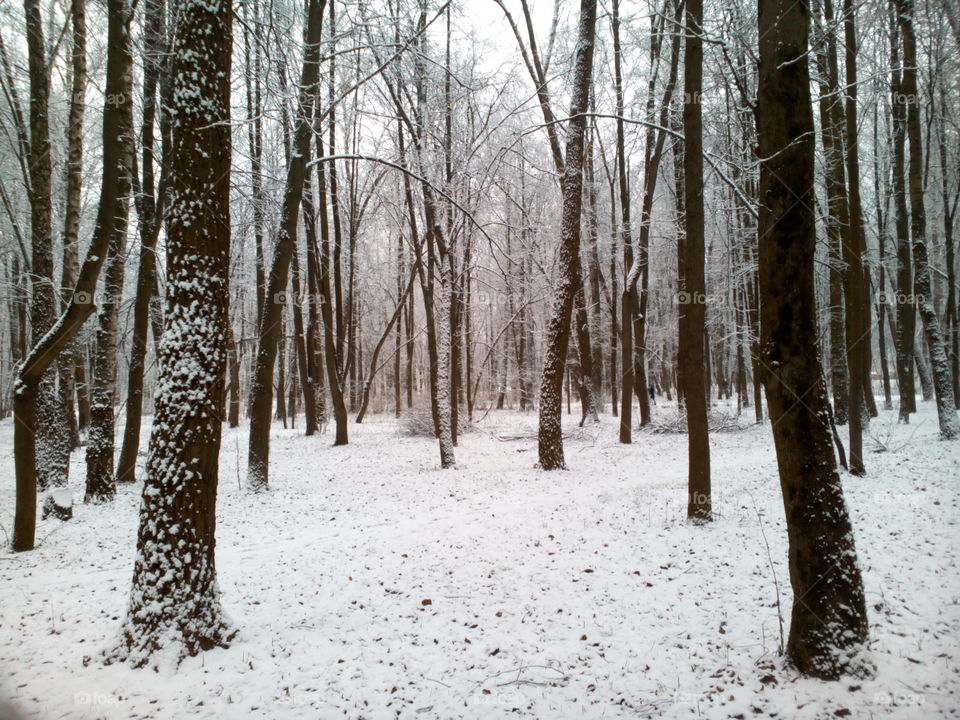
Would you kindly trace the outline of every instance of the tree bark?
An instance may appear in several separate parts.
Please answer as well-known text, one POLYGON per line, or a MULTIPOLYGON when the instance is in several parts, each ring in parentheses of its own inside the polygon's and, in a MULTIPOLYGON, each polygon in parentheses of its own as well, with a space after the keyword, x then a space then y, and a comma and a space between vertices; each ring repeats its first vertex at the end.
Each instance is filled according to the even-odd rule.
MULTIPOLYGON (((915 385, 913 363, 916 318, 913 297, 913 277, 906 189, 905 168, 906 111, 901 83, 902 71, 900 63, 899 32, 895 18, 891 18, 891 85, 893 161, 893 189, 896 241, 896 288, 893 312, 896 318, 896 331, 894 335, 899 400, 898 422, 909 423, 910 414, 916 412, 915 385)), ((891 2, 892 14, 896 12, 891 2)))
POLYGON ((558 268, 559 276, 550 320, 547 328, 545 357, 540 389, 538 448, 540 465, 544 470, 565 469, 561 422, 561 397, 564 369, 570 334, 570 325, 574 296, 581 284, 579 256, 586 118, 591 84, 595 40, 596 0, 581 0, 573 79, 562 184, 562 203, 558 268))
POLYGON ((863 426, 867 422, 865 389, 869 382, 869 365, 871 329, 867 315, 869 311, 864 268, 865 238, 860 193, 857 94, 857 45, 854 0, 844 0, 843 11, 844 37, 846 48, 845 138, 849 209, 849 221, 844 230, 843 254, 846 265, 845 288, 845 316, 847 359, 849 382, 849 471, 855 475, 863 475, 865 471, 863 456, 863 426))
MULTIPOLYGON (((102 299, 99 310, 93 375, 90 393, 90 422, 86 452, 86 477, 85 502, 98 503, 111 500, 115 494, 114 460, 115 438, 115 409, 119 305, 122 299, 125 267, 126 240, 134 156, 133 133, 133 106, 131 101, 123 101, 118 119, 117 134, 113 140, 120 148, 118 193, 108 249, 102 299)), ((122 35, 122 47, 117 50, 125 54, 127 67, 132 66, 132 58, 129 31, 122 35)), ((120 93, 132 98, 131 76, 128 71, 121 79, 120 93)), ((106 102, 117 102, 108 95, 106 102)))
POLYGON ((808 5, 787 0, 761 0, 759 9, 760 64, 757 119, 761 173, 759 232, 761 311, 761 345, 764 350, 764 379, 777 456, 788 531, 790 577, 794 597, 787 650, 790 659, 803 674, 830 679, 866 669, 859 652, 867 643, 868 627, 862 582, 856 559, 854 540, 831 443, 826 389, 818 355, 814 279, 814 132, 807 61, 808 5))
POLYGON ((678 305, 686 318, 680 336, 680 357, 683 368, 688 434, 688 518, 697 521, 711 520, 711 494, 710 461, 705 382, 703 369, 707 361, 704 344, 706 300, 704 257, 704 224, 701 93, 702 89, 702 44, 703 0, 686 0, 683 127, 684 131, 684 187, 686 218, 683 263, 684 290, 688 303, 678 305))
POLYGON ((131 595, 119 643, 107 657, 140 666, 150 663, 157 651, 176 652, 179 659, 216 646, 226 646, 234 633, 221 610, 215 563, 216 502, 229 318, 230 217, 229 204, 231 147, 230 100, 231 1, 198 2, 174 0, 172 9, 177 20, 172 48, 173 108, 177 120, 172 129, 172 150, 169 162, 171 196, 167 243, 167 323, 162 341, 158 398, 145 479, 131 595))
MULTIPOLYGON (((57 322, 33 347, 20 367, 14 400, 14 442, 16 485, 16 509, 12 547, 16 551, 33 550, 35 537, 37 473, 37 452, 36 435, 37 423, 47 421, 42 411, 38 415, 38 400, 45 373, 95 309, 93 300, 99 274, 107 253, 112 233, 124 162, 122 143, 117 141, 121 133, 123 112, 132 98, 123 94, 124 80, 130 73, 130 56, 124 50, 129 32, 130 12, 129 0, 108 0, 108 48, 103 121, 103 163, 99 206, 92 240, 69 303, 57 322)), ((78 388, 84 385, 78 364, 78 388)))
POLYGON ((907 130, 909 150, 909 185, 911 212, 911 240, 914 264, 914 287, 916 306, 921 319, 928 349, 941 438, 954 439, 960 437, 960 420, 958 416, 948 356, 940 327, 940 322, 934 307, 926 238, 926 220, 924 204, 924 175, 917 75, 917 53, 913 22, 914 0, 895 0, 903 45, 903 64, 902 93, 907 104, 907 130))
MULTIPOLYGON (((57 312, 54 275, 52 225, 52 164, 49 126, 50 68, 47 63, 47 52, 39 0, 24 0, 30 93, 29 124, 29 196, 31 227, 31 249, 30 272, 32 293, 29 309, 32 344, 38 344, 54 324, 57 312)), ((47 369, 37 390, 37 420, 35 446, 38 459, 36 470, 38 487, 42 489, 57 485, 65 485, 67 481, 71 437, 61 396, 57 391, 55 369, 47 369)))
POLYGON ((833 412, 836 425, 846 425, 848 416, 849 389, 846 348, 846 334, 844 296, 844 282, 843 233, 850 219, 843 148, 843 132, 844 112, 840 92, 836 35, 832 0, 823 0, 824 17, 822 26, 818 17, 814 23, 821 41, 817 43, 817 62, 820 90, 819 104, 822 141, 824 156, 827 208, 826 229, 830 265, 829 270, 829 322, 831 387, 833 396, 833 412))
MULTIPOLYGON (((72 30, 71 73, 71 96, 67 130, 66 193, 65 201, 61 284, 62 304, 67 305, 79 271, 79 231, 81 218, 83 150, 83 123, 87 82, 85 0, 72 0, 70 9, 72 30)), ((77 344, 74 339, 61 354, 57 362, 60 379, 60 402, 66 412, 70 435, 69 449, 79 447, 79 429, 75 412, 76 402, 76 368, 77 344)), ((64 461, 69 469, 69 455, 64 461)))
MULTIPOLYGON (((155 197, 154 176, 154 144, 157 109, 157 90, 162 71, 164 49, 166 45, 165 12, 165 0, 148 0, 144 5, 144 58, 142 138, 142 166, 137 207, 141 243, 133 315, 133 324, 126 396, 126 417, 121 452, 116 474, 116 482, 134 482, 137 457, 139 453, 143 403, 143 391, 148 329, 150 321, 150 309, 155 284, 156 244, 165 204, 165 173, 161 172, 159 193, 155 197)), ((168 149, 169 120, 164 117, 161 121, 163 150, 168 149)), ((164 79, 164 86, 169 88, 170 80, 164 79)))
POLYGON ((251 393, 250 429, 247 485, 253 491, 267 490, 269 484, 269 452, 273 397, 273 379, 278 349, 281 338, 283 304, 292 254, 295 250, 295 242, 313 129, 313 109, 319 77, 320 47, 325 0, 309 0, 303 64, 299 88, 299 107, 294 139, 294 149, 288 166, 283 204, 258 334, 258 346, 251 393))

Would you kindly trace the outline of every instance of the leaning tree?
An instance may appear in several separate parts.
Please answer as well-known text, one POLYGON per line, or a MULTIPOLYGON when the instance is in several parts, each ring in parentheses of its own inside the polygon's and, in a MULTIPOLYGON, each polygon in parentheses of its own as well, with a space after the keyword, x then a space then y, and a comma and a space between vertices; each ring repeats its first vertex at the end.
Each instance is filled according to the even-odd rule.
POLYGON ((787 523, 790 577, 794 596, 787 653, 799 670, 815 677, 832 678, 866 668, 860 652, 867 640, 868 628, 863 588, 851 527, 833 451, 826 389, 818 352, 814 279, 815 226, 814 203, 814 130, 807 59, 809 5, 791 0, 761 0, 759 7, 760 54, 757 119, 760 158, 759 273, 764 380, 776 451, 787 523))

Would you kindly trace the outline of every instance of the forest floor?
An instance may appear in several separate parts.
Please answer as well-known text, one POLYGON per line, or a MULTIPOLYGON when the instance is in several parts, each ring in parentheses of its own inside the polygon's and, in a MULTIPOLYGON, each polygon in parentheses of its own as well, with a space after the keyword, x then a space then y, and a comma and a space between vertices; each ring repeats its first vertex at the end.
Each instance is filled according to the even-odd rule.
MULTIPOLYGON (((791 602, 784 521, 769 423, 751 425, 752 410, 744 411, 743 429, 710 436, 716 522, 699 528, 685 522, 686 440, 683 434, 636 432, 632 446, 618 444, 614 417, 582 430, 565 415, 567 473, 536 470, 536 413, 493 412, 460 439, 457 470, 440 471, 435 441, 407 435, 393 417, 371 415, 362 426, 350 425, 351 445, 333 449, 331 433, 311 438, 277 427, 272 438, 271 492, 254 496, 243 490, 247 427, 225 431, 221 460, 217 564, 223 604, 239 631, 235 644, 157 671, 102 664, 100 654, 114 639, 127 603, 135 545, 140 486, 123 487, 112 505, 82 505, 83 452, 74 453, 71 484, 77 504, 73 521, 41 521, 35 552, 0 555, 0 697, 15 702, 17 717, 56 718, 545 718, 918 718, 960 716, 960 574, 957 567, 960 511, 960 443, 940 442, 933 403, 923 403, 910 426, 897 426, 895 412, 885 411, 871 423, 866 477, 843 476, 865 583, 876 678, 824 683, 799 677, 780 656, 780 612, 786 633, 791 602)), ((9 533, 13 514, 12 423, 0 422, 0 522, 9 533)))

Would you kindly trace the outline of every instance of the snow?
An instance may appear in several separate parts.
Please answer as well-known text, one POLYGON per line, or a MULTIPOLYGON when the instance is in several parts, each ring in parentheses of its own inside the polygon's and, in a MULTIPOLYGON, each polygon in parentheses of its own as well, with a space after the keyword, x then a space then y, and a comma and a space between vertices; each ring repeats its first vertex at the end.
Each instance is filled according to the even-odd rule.
MULTIPOLYGON (((0 698, 9 698, 27 717, 50 718, 393 718, 761 717, 808 718, 913 718, 956 716, 960 707, 960 583, 957 566, 960 443, 940 441, 935 405, 927 402, 908 426, 896 425, 896 411, 883 411, 869 428, 868 452, 866 477, 842 476, 866 588, 875 678, 826 683, 798 677, 777 654, 779 636, 774 572, 787 631, 791 599, 782 506, 769 424, 711 435, 715 522, 700 527, 686 523, 686 436, 637 432, 633 445, 618 444, 616 419, 602 414, 600 424, 578 430, 579 408, 563 417, 568 472, 536 471, 536 413, 494 412, 459 442, 456 470, 440 471, 434 438, 408 437, 393 418, 370 416, 352 431, 351 445, 333 448, 331 433, 308 438, 274 427, 270 493, 253 494, 244 489, 246 428, 224 431, 218 509, 218 578, 225 610, 240 632, 231 645, 152 670, 102 664, 101 653, 115 642, 128 601, 141 486, 120 485, 113 504, 76 506, 73 521, 42 520, 35 552, 0 555, 0 698)), ((13 505, 12 423, 0 422, 0 522, 9 529, 13 505)), ((75 494, 82 492, 82 451, 77 451, 70 482, 75 494)))

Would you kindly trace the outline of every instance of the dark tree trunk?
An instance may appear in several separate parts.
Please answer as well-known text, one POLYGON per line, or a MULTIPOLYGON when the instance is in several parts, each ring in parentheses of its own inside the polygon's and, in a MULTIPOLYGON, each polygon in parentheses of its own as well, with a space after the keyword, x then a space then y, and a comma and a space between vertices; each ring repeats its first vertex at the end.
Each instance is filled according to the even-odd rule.
POLYGON ((844 111, 840 92, 836 34, 832 0, 824 0, 824 21, 822 25, 817 17, 816 26, 822 41, 818 43, 817 67, 820 78, 820 112, 821 134, 824 156, 827 207, 826 230, 829 253, 829 311, 830 371, 834 418, 837 425, 846 425, 848 416, 849 391, 846 347, 846 333, 844 295, 844 280, 843 233, 849 222, 849 209, 843 148, 843 135, 844 111))
POLYGON ((240 345, 235 341, 232 325, 228 323, 226 340, 227 346, 227 360, 229 376, 228 405, 228 423, 230 428, 239 427, 240 414, 240 345))
POLYGON ((903 45, 903 69, 902 92, 907 99, 907 129, 910 157, 908 173, 911 211, 911 236, 914 265, 914 288, 916 304, 922 323, 930 358, 930 367, 937 407, 941 439, 954 439, 960 436, 960 420, 958 416, 948 356, 935 309, 927 249, 921 129, 917 75, 917 53, 913 22, 914 12, 914 0, 895 0, 903 45))
MULTIPOLYGON (((885 298, 886 290, 886 253, 885 249, 887 238, 887 202, 881 199, 882 189, 886 189, 881 180, 880 161, 875 161, 874 166, 874 193, 878 240, 878 292, 876 296, 878 345, 884 396, 884 410, 893 409, 886 345, 886 331, 885 327, 887 311, 888 310, 885 298)), ((875 157, 879 158, 879 130, 878 113, 875 105, 873 116, 873 149, 875 157)))
POLYGON ((303 201, 303 219, 305 231, 308 299, 308 315, 306 333, 307 361, 308 375, 314 389, 318 429, 322 431, 329 421, 324 373, 324 367, 321 322, 321 304, 319 274, 319 254, 316 224, 317 218, 309 172, 305 179, 303 201))
POLYGON ((305 427, 305 436, 313 436, 319 429, 316 405, 316 389, 311 375, 308 358, 308 345, 302 307, 301 277, 299 255, 299 251, 295 248, 292 254, 292 271, 291 278, 293 321, 295 340, 293 350, 295 354, 297 374, 304 401, 305 427))
MULTIPOLYGON (((67 132, 66 194, 64 212, 63 253, 61 283, 62 301, 65 306, 71 301, 68 295, 73 290, 79 271, 79 233, 81 216, 83 151, 83 123, 87 82, 85 0, 71 0, 72 43, 71 62, 71 96, 67 132)), ((57 362, 60 379, 60 402, 66 413, 70 436, 69 449, 78 447, 80 441, 76 413, 76 367, 77 343, 75 339, 62 352, 57 362)), ((69 470, 69 456, 63 461, 69 470)))
MULTIPOLYGON (((326 368, 327 380, 334 412, 335 430, 335 446, 348 445, 348 417, 343 390, 342 379, 338 369, 340 365, 337 354, 333 307, 333 297, 330 279, 330 236, 326 197, 326 173, 324 164, 318 164, 317 170, 318 200, 318 214, 320 221, 320 252, 317 254, 320 308, 323 332, 323 362, 326 368)), ((315 139, 319 156, 323 154, 323 146, 321 137, 318 133, 315 139)))
POLYGON ((761 345, 764 349, 765 385, 778 462, 788 532, 790 577, 794 596, 787 653, 800 672, 820 678, 833 678, 863 669, 857 653, 867 643, 868 627, 862 582, 856 558, 853 536, 832 449, 826 390, 815 340, 817 334, 814 283, 814 132, 807 61, 808 5, 787 0, 761 0, 759 8, 760 63, 757 118, 761 174, 759 231, 761 310, 761 345))
MULTIPOLYGON (((165 200, 165 177, 162 171, 158 196, 154 197, 154 143, 157 108, 157 89, 162 70, 164 49, 166 45, 164 16, 166 0, 149 0, 145 4, 143 101, 141 182, 136 206, 139 219, 141 245, 134 305, 130 363, 127 376, 126 417, 122 446, 116 474, 117 482, 131 482, 135 480, 136 462, 139 451, 147 338, 155 279, 155 252, 165 200)), ((162 145, 167 146, 169 120, 163 118, 161 122, 163 139, 162 145)), ((164 86, 169 87, 169 79, 164 78, 164 86)))
POLYGON ((312 137, 313 109, 319 77, 320 48, 325 0, 309 0, 307 26, 294 141, 295 148, 288 165, 283 204, 258 334, 258 345, 251 394, 250 428, 247 484, 251 490, 260 491, 269 487, 269 452, 273 399, 273 379, 279 345, 281 341, 283 300, 286 291, 291 257, 295 249, 297 229, 312 137))
POLYGON ((562 186, 562 203, 558 268, 559 278, 551 316, 547 329, 546 348, 540 391, 538 447, 540 465, 544 470, 565 469, 561 423, 561 397, 564 369, 569 339, 574 296, 581 284, 579 257, 586 119, 591 83, 595 38, 596 0, 581 0, 578 39, 576 47, 570 109, 562 186))
MULTIPOLYGON (((896 332, 894 336, 898 385, 900 399, 898 417, 900 423, 909 423, 910 414, 916 412, 915 385, 913 363, 916 318, 913 297, 913 279, 905 173, 906 110, 901 82, 902 73, 899 48, 899 31, 895 19, 891 21, 891 88, 893 143, 893 188, 896 240, 896 286, 894 311, 896 318, 896 332)), ((891 2, 892 11, 896 12, 891 2)))
MULTIPOLYGON (((24 0, 30 93, 29 114, 29 195, 31 227, 31 301, 29 307, 32 344, 36 346, 53 326, 57 315, 57 300, 55 292, 52 227, 52 165, 49 123, 50 70, 48 63, 40 0, 24 0)), ((57 391, 55 368, 48 368, 37 390, 35 447, 38 461, 35 469, 39 489, 67 483, 71 437, 61 396, 57 391)))
POLYGON ((632 414, 634 389, 644 380, 636 376, 637 367, 634 361, 634 307, 637 303, 637 281, 638 273, 634 271, 634 254, 631 223, 629 181, 626 169, 626 158, 623 116, 624 104, 622 81, 620 37, 619 0, 613 0, 611 26, 613 35, 616 105, 616 151, 618 188, 620 208, 620 233, 625 277, 623 292, 620 300, 621 320, 620 328, 621 362, 622 369, 619 426, 619 442, 626 444, 632 443, 632 414))
POLYGON ((852 474, 861 475, 865 473, 863 457, 863 426, 867 420, 865 391, 869 382, 869 365, 871 332, 864 266, 865 240, 860 193, 857 96, 857 41, 853 0, 844 0, 844 37, 846 48, 846 96, 845 119, 846 161, 849 208, 849 221, 844 229, 843 254, 846 265, 845 308, 846 341, 849 381, 849 469, 852 474))
MULTIPOLYGON (((117 135, 114 141, 120 146, 118 192, 107 255, 102 297, 97 319, 96 346, 93 376, 90 394, 90 422, 86 452, 86 478, 85 501, 97 503, 111 500, 115 494, 114 458, 115 442, 115 409, 119 305, 122 299, 125 267, 126 240, 134 158, 133 131, 133 102, 125 102, 118 120, 117 135)), ((127 67, 132 65, 129 29, 123 34, 119 51, 125 54, 127 67)), ((132 97, 132 84, 129 71, 122 76, 120 92, 128 97, 132 97)))
POLYGON ((149 663, 156 651, 177 652, 180 658, 228 643, 233 633, 221 610, 215 567, 216 506, 229 306, 230 222, 229 202, 231 150, 230 105, 231 2, 223 0, 207 4, 174 0, 172 9, 177 21, 172 49, 173 111, 178 119, 172 129, 172 148, 169 160, 171 207, 167 237, 167 325, 161 345, 159 392, 145 479, 130 600, 119 643, 109 657, 139 666, 149 663))
MULTIPOLYGON (((16 485, 16 511, 12 546, 16 552, 33 549, 35 537, 37 475, 37 423, 48 420, 38 409, 38 398, 45 373, 76 334, 95 308, 93 300, 99 274, 108 251, 117 207, 124 159, 120 140, 123 114, 131 98, 122 92, 130 70, 130 55, 123 49, 127 47, 131 11, 127 0, 110 0, 108 7, 108 48, 103 121, 103 158, 100 201, 92 240, 69 303, 57 323, 34 346, 21 365, 17 382, 21 390, 14 396, 14 442, 16 485)), ((84 387, 85 380, 79 371, 83 364, 78 362, 77 387, 84 387)))
POLYGON ((680 357, 683 368, 688 434, 688 518, 704 522, 711 519, 711 492, 710 461, 704 368, 708 359, 705 355, 705 325, 706 297, 704 255, 704 226, 701 94, 702 90, 702 41, 703 7, 702 0, 686 0, 683 127, 685 140, 684 157, 684 188, 686 216, 683 262, 684 293, 687 303, 678 305, 685 318, 680 336, 680 357))

